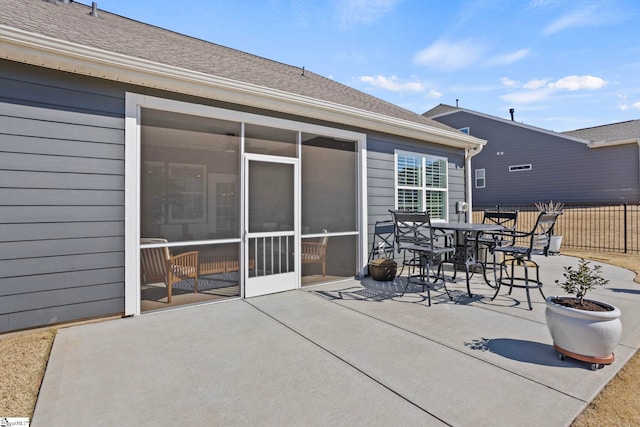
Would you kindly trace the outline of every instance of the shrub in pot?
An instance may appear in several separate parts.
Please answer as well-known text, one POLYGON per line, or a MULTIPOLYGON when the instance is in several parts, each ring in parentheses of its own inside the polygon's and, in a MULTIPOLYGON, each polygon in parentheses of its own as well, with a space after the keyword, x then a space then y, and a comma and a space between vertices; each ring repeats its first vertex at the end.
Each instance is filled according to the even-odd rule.
POLYGON ((565 266, 563 275, 565 279, 564 282, 556 281, 567 294, 572 294, 576 296, 551 296, 546 298, 546 309, 545 314, 547 325, 557 351, 563 360, 565 356, 592 363, 592 369, 596 369, 602 364, 611 364, 615 359, 613 350, 619 341, 621 334, 620 310, 616 307, 606 303, 584 298, 588 292, 596 287, 606 285, 609 281, 603 277, 600 265, 591 266, 589 261, 581 258, 578 267, 565 266))

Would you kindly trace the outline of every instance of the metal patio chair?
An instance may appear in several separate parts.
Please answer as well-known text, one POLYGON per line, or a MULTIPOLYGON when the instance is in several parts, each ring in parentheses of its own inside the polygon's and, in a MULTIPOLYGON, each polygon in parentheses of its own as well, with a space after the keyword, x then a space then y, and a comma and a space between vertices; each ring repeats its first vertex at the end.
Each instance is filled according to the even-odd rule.
POLYGON ((374 226, 374 231, 372 244, 368 259, 369 262, 375 258, 392 258, 395 250, 395 228, 393 220, 385 220, 376 222, 374 226))
POLYGON ((485 275, 488 268, 490 267, 494 274, 494 282, 490 283, 487 279, 486 282, 493 288, 497 287, 497 276, 496 269, 499 265, 495 250, 496 246, 513 246, 515 243, 515 238, 513 234, 515 232, 518 216, 518 211, 497 211, 485 210, 482 224, 495 224, 504 227, 504 231, 498 236, 494 236, 490 233, 478 237, 479 249, 484 251, 484 257, 485 275), (491 255, 491 261, 488 260, 491 255))
POLYGON ((408 285, 412 283, 422 286, 423 290, 427 289, 428 305, 431 306, 431 289, 435 289, 440 283, 451 300, 453 298, 446 287, 442 266, 445 257, 455 251, 453 247, 441 245, 431 224, 430 218, 427 212, 416 212, 394 211, 390 210, 394 222, 396 250, 403 253, 403 268, 407 265, 411 269, 401 296, 407 291, 408 285), (419 271, 418 275, 413 275, 414 267, 418 267, 419 271), (437 272, 432 275, 432 269, 437 266, 437 272))
POLYGON ((533 310, 529 289, 538 289, 544 299, 545 297, 542 288, 543 284, 539 277, 539 265, 532 259, 532 255, 537 254, 547 255, 551 236, 558 217, 561 213, 557 212, 540 212, 532 230, 528 232, 515 231, 507 233, 493 233, 497 241, 502 237, 506 239, 515 238, 517 243, 523 239, 529 243, 525 246, 519 246, 515 243, 511 245, 501 246, 496 245, 493 251, 502 253, 505 257, 499 266, 500 273, 495 294, 492 298, 493 301, 498 294, 502 285, 509 286, 509 296, 514 287, 525 288, 529 309, 533 310), (515 276, 515 266, 522 267, 523 276, 515 276), (529 268, 535 268, 535 279, 530 276, 529 268))

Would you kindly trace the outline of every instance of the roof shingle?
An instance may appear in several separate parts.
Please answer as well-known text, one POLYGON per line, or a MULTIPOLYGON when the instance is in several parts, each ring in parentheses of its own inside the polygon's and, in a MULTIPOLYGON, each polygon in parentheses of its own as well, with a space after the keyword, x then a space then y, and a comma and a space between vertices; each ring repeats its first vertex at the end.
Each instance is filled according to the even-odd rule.
POLYGON ((442 129, 452 130, 445 125, 307 70, 303 74, 302 69, 150 25, 101 10, 97 18, 89 15, 91 7, 75 2, 65 5, 58 5, 41 0, 0 0, 0 24, 26 31, 86 46, 202 73, 309 97, 442 129))
POLYGON ((574 130, 572 131, 562 132, 566 135, 586 139, 593 142, 597 142, 620 141, 637 138, 640 139, 640 120, 630 120, 630 121, 608 124, 600 126, 574 130))

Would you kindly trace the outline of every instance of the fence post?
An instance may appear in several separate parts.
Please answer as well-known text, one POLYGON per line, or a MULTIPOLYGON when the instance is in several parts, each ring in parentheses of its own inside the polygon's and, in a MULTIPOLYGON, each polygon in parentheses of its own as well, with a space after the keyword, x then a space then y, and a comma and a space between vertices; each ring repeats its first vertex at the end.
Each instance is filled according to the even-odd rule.
POLYGON ((624 254, 628 253, 628 234, 627 215, 627 210, 628 204, 624 202, 624 254))

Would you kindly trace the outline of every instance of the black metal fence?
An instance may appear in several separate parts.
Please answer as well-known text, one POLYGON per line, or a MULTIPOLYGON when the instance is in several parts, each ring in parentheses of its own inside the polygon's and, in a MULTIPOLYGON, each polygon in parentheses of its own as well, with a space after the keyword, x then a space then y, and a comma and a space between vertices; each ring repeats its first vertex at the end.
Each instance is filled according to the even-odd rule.
MULTIPOLYGON (((595 204, 587 203, 573 204, 566 203, 562 214, 559 218, 554 229, 554 235, 562 235, 562 247, 573 249, 586 250, 601 252, 640 253, 640 204, 625 203, 621 204, 595 204)), ((473 216, 473 222, 482 222, 484 210, 519 210, 517 229, 522 230, 529 230, 533 227, 539 211, 534 204, 524 205, 501 204, 497 205, 474 205, 473 216)))

